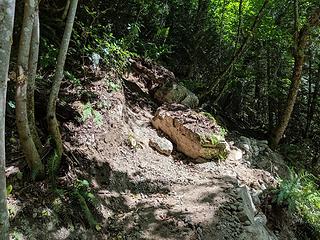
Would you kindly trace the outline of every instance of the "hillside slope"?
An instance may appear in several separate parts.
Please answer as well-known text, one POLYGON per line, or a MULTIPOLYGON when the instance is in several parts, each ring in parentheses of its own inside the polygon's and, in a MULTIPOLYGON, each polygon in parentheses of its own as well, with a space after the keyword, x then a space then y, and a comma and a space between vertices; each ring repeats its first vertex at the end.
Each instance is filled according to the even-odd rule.
POLYGON ((176 150, 169 156, 161 154, 149 145, 149 141, 156 136, 165 138, 164 134, 153 128, 151 122, 158 105, 145 96, 141 96, 126 87, 121 87, 121 81, 114 78, 110 84, 110 75, 103 73, 85 88, 86 95, 91 96, 87 104, 78 98, 68 98, 69 95, 75 96, 79 90, 70 90, 63 93, 63 98, 74 100, 68 104, 73 109, 72 116, 82 116, 82 123, 75 117, 63 123, 64 141, 66 151, 63 166, 58 179, 60 191, 58 195, 50 193, 48 182, 38 183, 32 190, 30 185, 22 183, 11 175, 14 190, 10 197, 13 239, 47 239, 200 239, 204 240, 221 239, 294 239, 286 229, 270 229, 266 227, 267 220, 261 202, 262 191, 276 185, 275 175, 283 173, 283 168, 278 166, 282 157, 269 149, 266 142, 231 134, 228 140, 231 147, 231 153, 225 161, 211 161, 199 164, 192 163, 191 159, 176 150), (88 214, 79 200, 73 198, 72 189, 79 189, 79 182, 86 180, 91 184, 84 190, 92 195, 92 202, 88 201, 88 206, 95 219, 93 229, 88 227, 88 214))

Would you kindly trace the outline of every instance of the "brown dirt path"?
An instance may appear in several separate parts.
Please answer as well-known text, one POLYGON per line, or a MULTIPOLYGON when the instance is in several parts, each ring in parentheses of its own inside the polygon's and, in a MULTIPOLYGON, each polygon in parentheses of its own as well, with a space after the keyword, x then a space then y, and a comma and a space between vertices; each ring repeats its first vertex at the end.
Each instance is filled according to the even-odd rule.
MULTIPOLYGON (((262 184, 266 186, 274 181, 270 173, 262 170, 250 168, 244 159, 236 160, 231 157, 224 162, 211 162, 194 165, 182 154, 174 152, 172 156, 163 156, 148 146, 149 138, 159 133, 149 124, 154 111, 153 104, 146 99, 140 99, 132 93, 110 92, 104 81, 94 82, 90 88, 96 97, 90 104, 102 115, 102 123, 99 127, 92 118, 79 125, 73 121, 64 123, 66 158, 59 179, 61 185, 66 185, 74 179, 86 179, 90 181, 90 186, 98 201, 93 212, 99 221, 100 231, 88 230, 86 221, 81 215, 81 209, 72 201, 65 199, 65 203, 70 204, 61 214, 56 214, 53 202, 57 199, 50 193, 47 183, 40 183, 34 194, 39 194, 39 198, 33 196, 34 200, 23 203, 31 195, 22 193, 11 196, 11 203, 17 210, 13 219, 13 234, 22 237, 17 239, 169 239, 175 240, 182 239, 206 240, 223 239, 239 239, 248 222, 242 218, 242 201, 236 189, 243 184, 259 189, 262 184), (44 193, 49 196, 43 200, 44 193)), ((79 102, 71 103, 75 111, 79 111, 79 102)), ((21 191, 18 186, 17 192, 21 191)))

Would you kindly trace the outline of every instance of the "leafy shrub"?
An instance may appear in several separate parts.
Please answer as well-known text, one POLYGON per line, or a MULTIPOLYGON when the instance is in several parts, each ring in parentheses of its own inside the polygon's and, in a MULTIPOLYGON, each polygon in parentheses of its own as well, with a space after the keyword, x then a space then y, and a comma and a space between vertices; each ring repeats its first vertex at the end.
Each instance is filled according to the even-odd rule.
POLYGON ((101 230, 100 223, 99 225, 95 218, 88 205, 89 202, 91 206, 96 206, 97 204, 97 200, 95 196, 91 191, 89 182, 86 180, 77 180, 75 184, 74 185, 74 190, 72 193, 73 197, 77 200, 80 205, 80 206, 85 218, 89 224, 91 228, 93 228, 99 231, 101 230))
POLYGON ((107 80, 106 83, 109 91, 113 92, 117 92, 120 91, 121 87, 121 85, 110 80, 107 80))
POLYGON ((56 46, 49 40, 45 38, 41 38, 40 47, 41 49, 39 57, 39 63, 38 65, 43 69, 51 68, 56 65, 56 59, 58 55, 58 50, 56 46))
POLYGON ((80 86, 81 84, 81 82, 79 78, 78 78, 72 73, 68 71, 65 71, 64 74, 66 79, 70 81, 70 82, 76 86, 80 86))
POLYGON ((290 178, 285 180, 281 181, 276 200, 278 204, 282 204, 287 203, 290 211, 296 212, 300 216, 316 230, 320 237, 320 190, 318 185, 316 184, 317 178, 311 174, 306 172, 302 172, 298 174, 291 170, 290 174, 290 178))
POLYGON ((82 112, 82 119, 80 119, 84 122, 89 119, 93 118, 93 122, 99 127, 103 124, 103 117, 99 112, 94 109, 93 108, 90 102, 89 102, 83 107, 82 112))
POLYGON ((122 72, 128 64, 128 59, 135 56, 134 53, 129 51, 123 39, 118 39, 114 37, 110 30, 108 25, 104 26, 99 24, 94 26, 92 25, 88 26, 81 22, 75 22, 75 28, 73 34, 73 41, 75 46, 71 48, 71 52, 76 56, 74 57, 79 57, 79 53, 82 59, 86 60, 90 60, 91 65, 94 70, 101 65, 111 68, 117 72, 122 72))

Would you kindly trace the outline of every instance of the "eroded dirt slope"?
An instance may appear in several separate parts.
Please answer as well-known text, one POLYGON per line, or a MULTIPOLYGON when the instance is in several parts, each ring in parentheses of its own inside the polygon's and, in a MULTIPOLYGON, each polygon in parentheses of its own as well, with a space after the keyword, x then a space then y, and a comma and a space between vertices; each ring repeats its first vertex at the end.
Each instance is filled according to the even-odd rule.
MULTIPOLYGON (((252 224, 244 213, 243 200, 239 193, 239 186, 248 185, 251 191, 260 191, 275 183, 273 176, 268 172, 250 167, 250 162, 236 151, 225 161, 194 164, 184 155, 176 151, 170 156, 162 155, 149 146, 149 139, 156 135, 162 136, 162 133, 156 131, 151 125, 150 121, 156 109, 156 103, 126 90, 111 91, 104 79, 95 82, 88 88, 96 97, 89 102, 94 110, 100 113, 99 121, 93 117, 80 124, 75 121, 67 121, 63 125, 66 154, 58 182, 65 189, 78 179, 87 179, 90 183, 90 191, 96 195, 97 202, 91 210, 99 223, 98 230, 88 230, 88 225, 77 202, 61 197, 57 199, 62 202, 63 210, 55 209, 57 198, 50 192, 48 183, 43 182, 34 187, 27 184, 18 184, 10 199, 12 209, 12 236, 20 236, 16 239, 184 239, 200 239, 204 240, 223 239, 245 239, 246 228, 252 224)), ((69 104, 81 115, 84 103, 77 100, 69 104)))

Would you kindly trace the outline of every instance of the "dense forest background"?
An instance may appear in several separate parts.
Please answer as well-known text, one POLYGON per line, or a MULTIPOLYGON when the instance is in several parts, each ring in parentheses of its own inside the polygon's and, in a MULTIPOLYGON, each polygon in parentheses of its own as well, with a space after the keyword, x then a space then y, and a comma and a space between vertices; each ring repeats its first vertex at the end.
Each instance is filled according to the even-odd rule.
MULTIPOLYGON (((289 166, 298 171, 305 170, 317 176, 320 169, 320 108, 320 4, 319 0, 181 0, 151 1, 147 0, 107 1, 100 0, 84 1, 19 0, 13 1, 5 0, 0 6, 15 9, 12 38, 10 42, 3 32, 1 49, 7 50, 2 52, 0 61, 4 62, 10 58, 7 98, 1 96, 2 105, 6 105, 6 127, 11 131, 5 131, 5 145, 12 145, 17 133, 33 179, 43 179, 48 169, 51 181, 55 181, 54 175, 59 170, 63 147, 58 121, 61 117, 56 114, 56 108, 61 108, 62 104, 57 104, 60 85, 65 86, 66 82, 76 87, 93 78, 92 72, 96 72, 101 68, 111 70, 119 77, 130 67, 130 60, 139 58, 148 59, 163 65, 172 71, 180 82, 199 97, 201 109, 212 114, 228 129, 253 138, 269 141, 270 146, 284 155, 289 166), (11 54, 4 43, 12 45, 11 54)), ((0 14, 1 29, 10 29, 10 14, 0 14)), ((6 190, 3 189, 0 199, 1 205, 4 210, 6 190)), ((6 93, 6 80, 1 81, 1 92, 6 93)), ((1 76, 4 80, 8 71, 4 69, 1 76)), ((2 160, 0 170, 4 172, 5 165, 2 160)), ((84 93, 80 98, 84 99, 91 98, 84 93)), ((2 175, 0 183, 4 185, 5 179, 2 175)), ((7 218, 3 212, 1 219, 7 218)))

